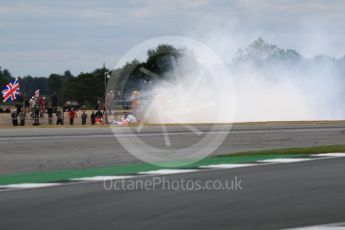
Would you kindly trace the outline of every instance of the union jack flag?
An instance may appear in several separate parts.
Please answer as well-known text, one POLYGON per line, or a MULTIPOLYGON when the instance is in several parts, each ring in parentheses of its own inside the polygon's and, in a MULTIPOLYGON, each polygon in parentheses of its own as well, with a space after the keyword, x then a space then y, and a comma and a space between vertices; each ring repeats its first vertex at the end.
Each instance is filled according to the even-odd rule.
POLYGON ((15 79, 13 80, 3 88, 2 93, 4 103, 5 102, 9 100, 13 101, 16 100, 16 99, 19 94, 20 86, 19 88, 19 83, 17 79, 15 79))

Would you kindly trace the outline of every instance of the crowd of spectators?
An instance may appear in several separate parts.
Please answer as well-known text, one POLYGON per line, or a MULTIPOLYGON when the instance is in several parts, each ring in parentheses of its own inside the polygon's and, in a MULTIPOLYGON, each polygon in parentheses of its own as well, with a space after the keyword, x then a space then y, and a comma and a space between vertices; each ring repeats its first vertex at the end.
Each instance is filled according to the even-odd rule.
POLYGON ((93 110, 87 113, 85 105, 81 106, 77 101, 71 100, 66 100, 65 102, 61 103, 58 96, 54 93, 49 97, 41 96, 43 95, 28 97, 26 94, 22 93, 12 105, 14 108, 12 112, 9 108, 3 109, 0 108, 0 112, 5 112, 10 113, 13 126, 24 126, 31 120, 33 125, 38 125, 44 120, 50 125, 63 125, 67 123, 71 125, 79 124, 75 119, 80 119, 80 124, 84 125, 91 124, 91 125, 104 124, 108 124, 108 119, 108 115, 114 115, 114 119, 109 122, 111 124, 115 121, 120 121, 127 118, 126 112, 124 117, 115 111, 119 109, 126 110, 132 110, 134 117, 140 119, 141 109, 143 105, 142 102, 140 92, 134 91, 124 100, 112 91, 110 91, 106 94, 104 102, 103 104, 98 98, 93 110), (65 116, 67 121, 65 123, 65 116))
POLYGON ((28 98, 25 94, 21 94, 14 103, 14 109, 12 113, 8 107, 6 110, 2 109, 3 112, 7 112, 11 114, 11 118, 13 126, 25 126, 29 117, 33 121, 33 125, 40 125, 40 120, 46 116, 48 120, 48 124, 51 125, 55 124, 58 125, 64 125, 65 123, 64 118, 66 113, 69 120, 69 125, 75 125, 75 119, 78 119, 79 117, 77 112, 82 108, 82 112, 80 117, 82 125, 86 125, 89 117, 91 125, 106 123, 103 120, 104 111, 105 109, 100 100, 98 100, 95 106, 95 111, 92 111, 90 118, 86 112, 85 106, 80 107, 78 102, 74 101, 66 101, 63 107, 58 106, 58 98, 54 92, 49 99, 48 101, 46 97, 41 96, 28 98))

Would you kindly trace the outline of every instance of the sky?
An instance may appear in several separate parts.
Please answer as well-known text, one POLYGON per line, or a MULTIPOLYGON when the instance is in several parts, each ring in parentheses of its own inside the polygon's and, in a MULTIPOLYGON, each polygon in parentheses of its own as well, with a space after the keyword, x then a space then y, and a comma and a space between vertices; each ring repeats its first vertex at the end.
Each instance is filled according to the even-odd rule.
POLYGON ((137 44, 148 39, 166 35, 185 36, 203 42, 221 56, 227 63, 236 53, 237 49, 244 48, 251 42, 260 37, 283 48, 290 48, 295 49, 303 55, 310 58, 319 54, 324 54, 334 57, 343 57, 345 53, 345 13, 345 1, 341 0, 187 0, 117 0, 71 0, 67 1, 61 0, 28 0, 24 1, 10 0, 0 0, 0 66, 9 70, 15 76, 31 75, 36 76, 47 76, 51 73, 62 73, 66 70, 71 70, 73 74, 90 71, 105 64, 110 68, 114 67, 119 59, 130 49, 137 44))

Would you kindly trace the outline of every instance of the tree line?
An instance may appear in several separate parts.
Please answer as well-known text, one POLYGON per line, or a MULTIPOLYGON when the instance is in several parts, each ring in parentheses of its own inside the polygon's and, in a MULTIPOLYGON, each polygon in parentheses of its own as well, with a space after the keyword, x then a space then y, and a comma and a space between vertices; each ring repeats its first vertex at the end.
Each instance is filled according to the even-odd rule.
MULTIPOLYGON (((103 100, 105 93, 105 73, 110 71, 109 69, 102 67, 94 70, 94 71, 85 73, 83 72, 75 76, 68 70, 61 74, 51 74, 47 77, 36 77, 30 76, 18 77, 21 92, 26 93, 29 97, 34 96, 34 92, 38 89, 40 89, 40 94, 48 98, 54 93, 58 96, 59 102, 60 105, 67 100, 76 101, 88 107, 93 106, 99 100, 103 100)), ((5 70, 0 69, 0 85, 1 89, 14 78, 8 69, 3 69, 5 70)))
MULTIPOLYGON (((159 75, 173 67, 169 61, 168 57, 176 57, 182 54, 182 51, 177 49, 170 45, 166 44, 162 44, 153 49, 147 51, 148 57, 146 61, 140 62, 137 60, 133 60, 124 65, 122 68, 111 70, 105 67, 98 68, 91 72, 82 72, 77 75, 73 75, 68 69, 62 74, 53 73, 46 77, 36 77, 30 76, 18 77, 21 91, 30 97, 34 95, 35 90, 40 89, 41 95, 46 97, 49 99, 52 94, 56 93, 61 106, 66 100, 77 101, 80 105, 84 105, 88 108, 92 108, 96 104, 98 100, 104 100, 105 95, 106 73, 113 72, 113 76, 117 76, 122 84, 122 90, 126 91, 124 94, 133 90, 140 90, 142 83, 145 82, 154 80, 149 76, 144 74, 140 69, 142 67, 159 75)), ((0 69, 0 87, 1 89, 14 78, 8 69, 0 69)))

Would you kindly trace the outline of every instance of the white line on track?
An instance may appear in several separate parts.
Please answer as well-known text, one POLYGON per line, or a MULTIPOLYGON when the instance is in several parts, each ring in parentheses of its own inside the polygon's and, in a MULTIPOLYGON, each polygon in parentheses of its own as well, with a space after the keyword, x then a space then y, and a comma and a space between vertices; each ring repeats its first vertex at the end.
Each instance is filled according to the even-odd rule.
POLYGON ((337 223, 324 225, 320 225, 312 226, 302 227, 286 229, 284 230, 344 230, 345 228, 345 222, 341 223, 337 223))
POLYGON ((141 172, 137 173, 140 175, 167 175, 172 174, 187 173, 199 171, 200 170, 194 169, 162 169, 158 170, 149 171, 141 172))
POLYGON ((98 181, 113 180, 117 180, 133 178, 135 176, 95 176, 93 177, 74 178, 70 180, 72 181, 98 181))
POLYGON ((212 165, 201 166, 198 168, 209 169, 229 169, 233 168, 248 167, 257 165, 259 164, 214 164, 212 165))
POLYGON ((61 185, 61 183, 21 183, 23 184, 19 184, 1 185, 0 188, 3 189, 20 189, 37 188, 41 188, 54 186, 61 185))
POLYGON ((321 154, 313 154, 310 156, 325 157, 345 157, 345 153, 325 153, 321 154))
POLYGON ((266 163, 291 163, 307 161, 314 160, 311 158, 278 158, 274 159, 260 160, 257 162, 266 163))

